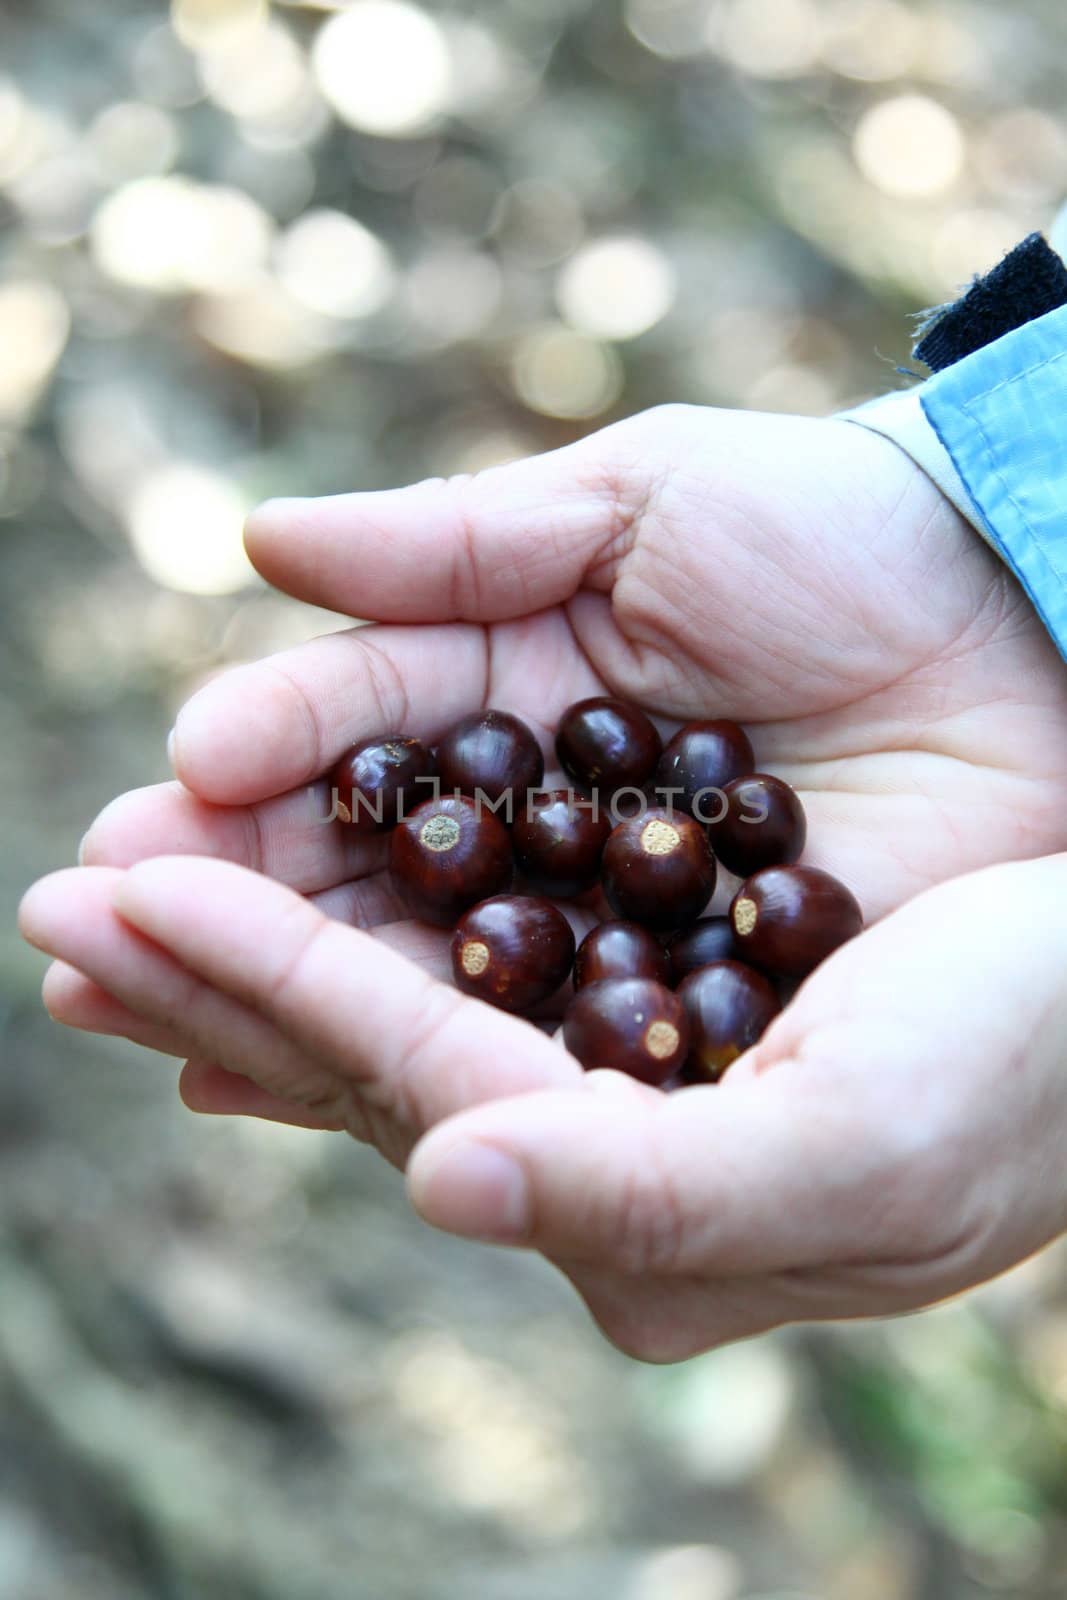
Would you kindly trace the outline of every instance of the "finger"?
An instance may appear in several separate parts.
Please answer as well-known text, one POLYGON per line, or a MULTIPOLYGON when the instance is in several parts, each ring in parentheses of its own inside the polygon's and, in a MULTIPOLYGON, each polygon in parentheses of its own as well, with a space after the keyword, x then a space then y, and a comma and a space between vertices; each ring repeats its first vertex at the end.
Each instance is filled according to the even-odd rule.
POLYGON ((374 938, 325 918, 314 906, 284 887, 225 862, 161 857, 132 867, 115 887, 113 902, 119 914, 206 984, 274 1024, 287 1039, 318 1060, 324 1061, 370 1105, 396 1119, 401 1127, 419 1131, 446 1114, 490 1096, 514 1094, 530 1088, 576 1081, 578 1065, 534 1028, 455 993, 374 938))
POLYGON ((65 962, 56 961, 48 968, 42 987, 42 997, 45 1008, 54 1021, 77 1030, 124 1038, 154 1051, 175 1056, 185 1056, 185 1048, 172 1031, 137 1015, 106 989, 65 962))
MULTIPOLYGON (((165 1054, 181 1056, 185 1053, 170 1031, 146 1022, 81 973, 63 963, 57 961, 49 968, 43 987, 45 1005, 53 1019, 65 1025, 102 1034, 125 1037, 142 1046, 165 1054)), ((269 1094, 246 1077, 205 1062, 194 1060, 186 1062, 179 1079, 179 1092, 189 1109, 205 1114, 254 1116, 303 1128, 338 1130, 343 1124, 325 1120, 322 1116, 269 1094)))
POLYGON ((331 634, 254 664, 234 668, 209 682, 180 711, 172 734, 171 757, 178 778, 204 800, 237 806, 294 790, 325 776, 348 748, 371 736, 399 733, 428 738, 482 703, 487 681, 488 657, 484 631, 476 627, 430 628, 362 628, 331 634))
POLYGON ((416 1148, 407 1171, 412 1202, 427 1222, 465 1236, 535 1248, 565 1263, 585 1263, 637 1275, 652 1273, 746 1276, 800 1265, 841 1243, 856 1224, 851 1199, 859 1179, 852 1163, 847 1188, 837 1179, 842 1132, 832 1107, 807 1108, 789 1092, 772 1093, 769 1079, 637 1099, 588 1093, 588 1088, 533 1094, 466 1112, 430 1132, 416 1148))
POLYGON ((189 1110, 205 1115, 240 1115, 276 1122, 295 1127, 323 1131, 344 1131, 344 1125, 339 1119, 329 1120, 320 1114, 272 1095, 243 1075, 230 1072, 216 1064, 194 1058, 186 1061, 179 1078, 179 1095, 189 1110))
POLYGON ((177 775, 188 788, 214 804, 246 804, 302 787, 328 774, 345 750, 368 738, 402 732, 432 743, 455 719, 492 701, 522 716, 539 738, 546 756, 551 753, 555 721, 568 704, 603 687, 575 642, 563 612, 549 612, 495 629, 492 652, 484 629, 461 625, 417 628, 369 627, 327 636, 258 664, 236 668, 209 682, 179 713, 170 749, 177 775))
MULTIPOLYGON (((77 954, 82 961, 92 962, 99 975, 107 962, 108 986, 91 978, 66 961, 55 960, 46 972, 42 987, 42 1001, 53 1021, 77 1030, 124 1038, 150 1049, 177 1057, 186 1056, 190 1044, 184 1033, 151 1020, 119 999, 111 986, 117 985, 129 994, 131 984, 130 963, 140 961, 141 947, 135 939, 115 938, 114 911, 108 894, 105 901, 96 891, 76 909, 87 934, 98 928, 95 953, 90 955, 86 943, 72 941, 68 935, 55 933, 50 943, 77 954)), ((390 924, 374 934, 434 979, 447 980, 451 973, 449 934, 415 922, 390 924)), ((225 1049, 225 1040, 218 1039, 215 1046, 225 1049)), ((46 936, 38 934, 36 943, 46 936)))
POLYGON ((643 496, 637 483, 627 492, 623 482, 640 474, 609 466, 622 430, 613 430, 591 440, 464 478, 428 481, 392 491, 344 495, 316 500, 274 500, 254 511, 246 527, 246 545, 252 561, 270 584, 315 603, 384 621, 502 620, 531 614, 568 599, 585 579, 610 589, 610 568, 597 572, 598 559, 609 543, 618 557, 643 496))
MULTIPOLYGON (((158 1024, 117 998, 116 986, 128 994, 138 977, 127 969, 143 960, 142 943, 116 922, 110 894, 97 871, 87 870, 69 874, 63 881, 63 905, 35 913, 33 942, 54 951, 62 950, 96 972, 96 980, 63 959, 52 962, 43 981, 41 998, 54 1021, 76 1029, 125 1038, 144 1047, 175 1056, 187 1055, 190 1043, 184 1033, 158 1024)), ((414 921, 398 921, 375 928, 375 935, 434 979, 447 980, 451 973, 450 934, 414 921)), ((325 913, 357 927, 372 908, 367 903, 368 882, 344 885, 311 899, 325 913)))
POLYGON ((165 1029, 170 1053, 204 1056, 249 1076, 271 1092, 322 1112, 330 1118, 343 1117, 356 1137, 365 1137, 365 1119, 350 1086, 334 1069, 292 1043, 255 1010, 218 991, 116 915, 111 902, 125 874, 101 867, 61 871, 39 881, 24 897, 19 914, 19 929, 30 944, 73 966, 110 993, 139 1020, 165 1029))
POLYGON ((329 785, 319 784, 248 806, 222 806, 206 802, 175 781, 131 791, 111 802, 94 821, 82 841, 79 857, 81 864, 123 868, 160 854, 209 856, 234 861, 309 894, 380 871, 388 857, 388 840, 382 836, 368 837, 338 821, 326 822, 330 805, 329 785))

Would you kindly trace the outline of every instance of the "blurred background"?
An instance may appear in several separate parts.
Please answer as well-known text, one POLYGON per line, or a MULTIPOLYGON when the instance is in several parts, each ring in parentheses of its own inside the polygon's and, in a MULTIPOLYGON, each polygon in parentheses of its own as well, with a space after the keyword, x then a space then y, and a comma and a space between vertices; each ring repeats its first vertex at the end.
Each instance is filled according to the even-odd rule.
MULTIPOLYGON (((905 0, 355 0, 346 6, 235 0, 0 0, 0 758, 4 912, 34 875, 71 861, 87 821, 117 790, 164 778, 163 742, 177 705, 205 674, 342 622, 266 592, 244 561, 240 522, 261 496, 388 486, 546 449, 647 404, 670 399, 820 414, 906 381, 910 313, 946 299, 1031 228, 1047 227, 1067 189, 1066 22, 1061 1, 905 0)), ((960 1304, 888 1324, 779 1334, 671 1369, 640 1368, 603 1344, 566 1288, 543 1263, 434 1236, 407 1215, 399 1179, 353 1143, 257 1124, 192 1119, 176 1102, 173 1062, 52 1027, 37 1004, 41 962, 6 930, 0 940, 0 1573, 1 1600, 934 1600, 1067 1596, 1067 1275, 1055 1250, 960 1304)))

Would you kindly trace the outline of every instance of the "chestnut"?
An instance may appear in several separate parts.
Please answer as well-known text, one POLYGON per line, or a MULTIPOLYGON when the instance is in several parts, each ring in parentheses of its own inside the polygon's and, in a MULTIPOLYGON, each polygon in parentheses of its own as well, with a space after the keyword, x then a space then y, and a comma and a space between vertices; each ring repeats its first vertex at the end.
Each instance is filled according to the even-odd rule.
POLYGON ((594 982, 610 978, 633 977, 649 978, 666 985, 670 982, 670 968, 667 954, 654 936, 636 923, 620 921, 600 924, 589 931, 578 947, 574 967, 574 988, 578 990, 594 982))
POLYGON ((479 802, 466 797, 445 795, 421 804, 399 823, 391 838, 390 867, 415 917, 437 926, 450 927, 469 906, 508 889, 514 871, 509 833, 501 821, 479 802))
POLYGON ((437 767, 430 750, 417 739, 402 734, 365 741, 347 751, 334 768, 331 781, 337 792, 340 819, 367 834, 384 832, 394 827, 402 814, 432 797, 433 789, 429 781, 437 776, 437 767))
POLYGON ((665 746, 656 771, 656 793, 666 798, 667 790, 672 805, 708 824, 722 811, 722 802, 718 795, 701 793, 706 790, 722 790, 733 780, 751 773, 755 767, 755 756, 747 735, 737 723, 725 719, 689 722, 675 733, 665 746))
POLYGON ((766 866, 790 864, 799 859, 806 843, 807 827, 805 812, 796 792, 781 779, 765 774, 753 774, 730 782, 724 787, 725 815, 708 826, 708 833, 717 858, 726 869, 744 879, 766 866))
POLYGON ((575 938, 567 918, 549 900, 540 897, 500 895, 483 901, 466 912, 457 924, 450 947, 455 984, 464 993, 482 999, 505 1011, 523 1015, 553 994, 570 975, 575 953, 575 938))
POLYGON ((565 1014, 563 1033, 565 1046, 587 1070, 614 1069, 653 1085, 661 1085, 674 1075, 686 1058, 689 1035, 684 1006, 675 993, 658 982, 645 978, 607 978, 587 985, 576 993, 565 1014))
POLYGON ((672 978, 676 986, 692 973, 709 964, 734 958, 735 952, 732 924, 727 916, 714 916, 700 920, 671 939, 667 947, 672 978))
POLYGON ((689 1027, 689 1052, 682 1072, 689 1083, 717 1082, 734 1060, 756 1043, 782 1007, 769 979, 740 962, 723 959, 690 973, 676 991, 684 1006, 689 1027))
POLYGON ((527 725, 510 713, 492 709, 468 715, 448 729, 436 747, 436 757, 443 791, 451 791, 474 797, 479 789, 490 802, 505 801, 504 820, 509 823, 525 800, 527 790, 540 784, 544 774, 544 759, 539 742, 527 725))
POLYGON ((574 782, 587 789, 602 788, 607 800, 615 790, 628 787, 642 788, 653 775, 662 749, 660 735, 651 720, 638 708, 609 697, 592 697, 572 705, 565 713, 559 725, 556 741, 557 756, 564 771, 574 782))
POLYGON ((678 929, 697 918, 710 899, 716 883, 716 862, 703 827, 683 813, 661 808, 649 808, 643 815, 621 822, 613 831, 604 850, 602 880, 605 895, 616 915, 656 930, 678 929))
POLYGON ((563 898, 573 897, 593 887, 598 881, 603 850, 611 831, 611 819, 596 804, 569 790, 553 790, 537 796, 531 793, 515 817, 512 839, 518 867, 538 893, 563 898))
POLYGON ((764 868, 743 883, 731 905, 730 915, 738 957, 776 975, 801 978, 807 975, 843 943, 863 931, 862 910, 852 893, 833 876, 816 868, 792 865, 764 868))

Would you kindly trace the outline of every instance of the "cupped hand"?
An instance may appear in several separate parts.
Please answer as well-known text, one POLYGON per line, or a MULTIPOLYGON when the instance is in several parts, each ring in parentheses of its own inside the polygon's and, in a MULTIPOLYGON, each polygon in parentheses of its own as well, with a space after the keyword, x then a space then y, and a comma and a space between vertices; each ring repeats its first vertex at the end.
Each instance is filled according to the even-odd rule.
POLYGON ((610 1338, 641 1359, 672 1360, 788 1322, 887 1315, 924 1306, 988 1279, 1067 1230, 1067 1180, 1062 1155, 1067 1113, 1067 854, 1045 860, 988 869, 927 891, 835 954, 718 1087, 686 1089, 667 1096, 610 1073, 593 1073, 580 1086, 548 1089, 470 1109, 432 1130, 416 1149, 407 1173, 414 1205, 430 1222, 467 1236, 539 1249, 567 1273, 610 1338))
POLYGON ((1062 798, 1067 769, 1067 674, 1027 600, 1005 568, 920 470, 889 441, 849 423, 670 407, 649 412, 559 452, 465 478, 389 492, 269 504, 251 520, 247 543, 265 578, 299 597, 387 625, 330 636, 217 680, 182 710, 172 746, 178 779, 200 800, 236 811, 178 811, 166 792, 120 806, 88 835, 87 861, 123 865, 190 828, 193 840, 312 892, 374 878, 383 856, 308 825, 301 787, 324 775, 347 744, 399 727, 429 738, 476 705, 504 705, 532 723, 550 752, 552 729, 565 705, 587 693, 613 691, 674 723, 705 714, 736 717, 753 731, 758 758, 804 791, 813 820, 813 858, 849 880, 874 918, 928 884, 992 861, 1043 854, 1067 844, 1062 798))

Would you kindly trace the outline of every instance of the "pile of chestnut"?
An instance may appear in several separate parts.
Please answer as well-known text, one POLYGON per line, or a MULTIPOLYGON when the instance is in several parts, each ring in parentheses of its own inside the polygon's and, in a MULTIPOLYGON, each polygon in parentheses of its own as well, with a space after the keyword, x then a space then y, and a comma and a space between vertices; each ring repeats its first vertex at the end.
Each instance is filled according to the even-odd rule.
POLYGON ((644 712, 619 700, 599 696, 573 705, 559 723, 555 752, 573 788, 545 790, 543 752, 531 729, 509 713, 492 710, 469 715, 446 732, 434 750, 405 735, 368 741, 347 752, 333 773, 335 813, 344 824, 369 832, 391 831, 390 868, 413 917, 454 930, 450 954, 457 988, 516 1015, 536 1013, 572 977, 575 992, 564 1015, 564 1044, 587 1069, 612 1067, 652 1084, 717 1082, 732 1062, 757 1041, 781 1007, 783 992, 863 928, 860 906, 845 885, 821 870, 797 864, 806 843, 806 818, 796 792, 775 776, 756 772, 752 746, 742 727, 728 720, 690 722, 665 743, 644 712), (554 902, 599 892, 616 918, 596 925, 577 947, 569 921, 554 902), (725 916, 702 916, 714 894, 719 864, 743 880, 725 916))

